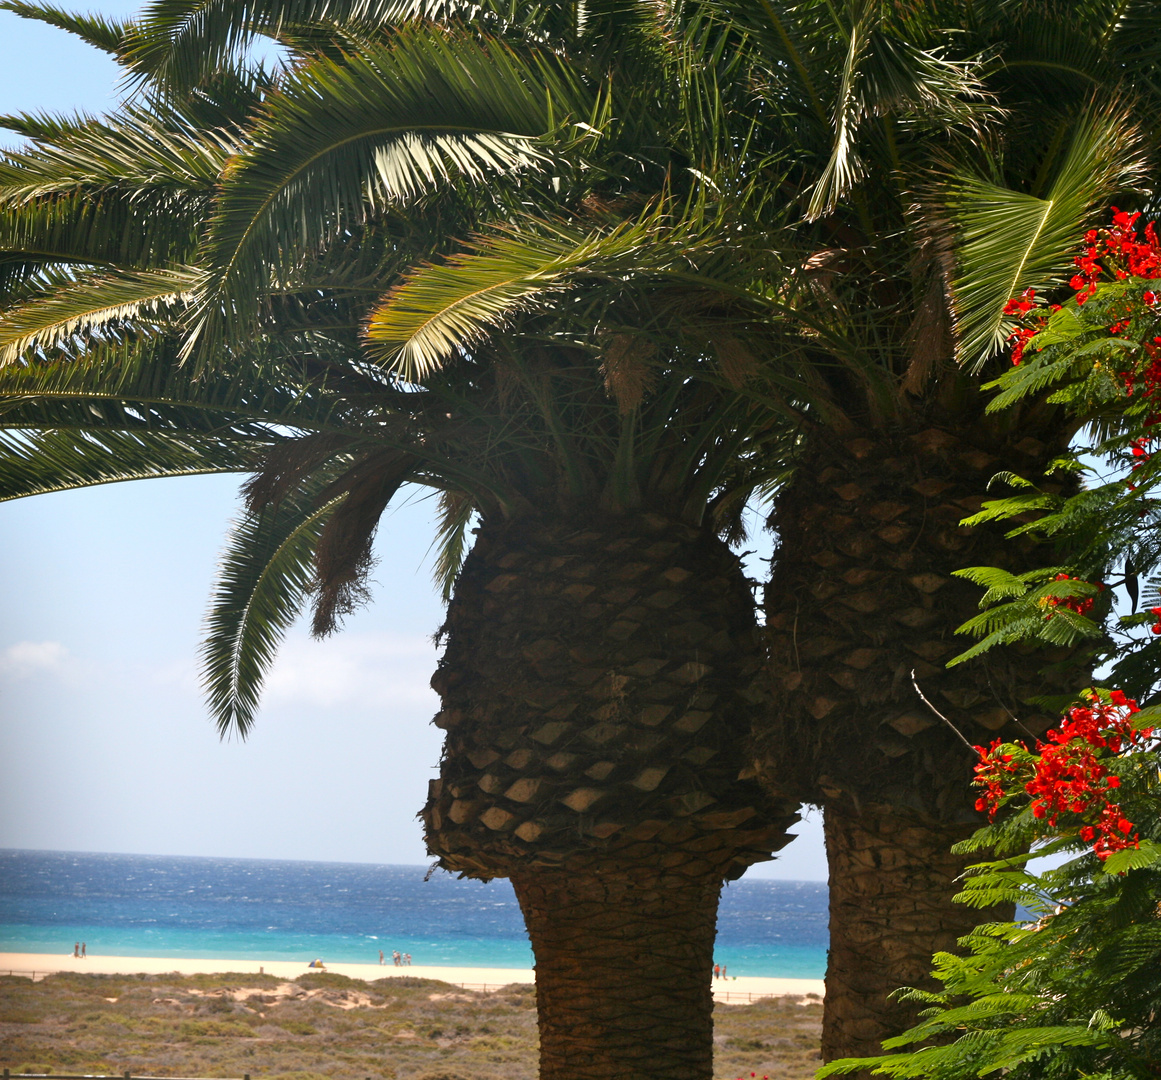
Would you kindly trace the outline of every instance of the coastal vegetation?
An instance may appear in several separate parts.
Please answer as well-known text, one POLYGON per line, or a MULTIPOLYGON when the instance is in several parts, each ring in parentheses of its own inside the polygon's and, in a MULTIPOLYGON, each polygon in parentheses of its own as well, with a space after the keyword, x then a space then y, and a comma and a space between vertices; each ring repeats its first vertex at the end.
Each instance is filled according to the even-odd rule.
POLYGON ((1012 648, 948 670, 955 628, 971 614, 977 594, 952 575, 970 559, 1020 572, 1044 562, 1043 546, 1012 547, 991 522, 960 526, 1004 467, 1040 477, 1075 426, 1036 394, 1006 415, 989 414, 980 384, 1005 365, 1013 295, 1058 284, 1096 208, 1125 188, 1147 187, 1148 140, 1122 98, 1152 92, 1154 16, 1123 18, 1120 4, 1059 5, 1076 33, 1062 40, 1051 4, 929 5, 794 3, 487 5, 161 2, 121 25, 12 1, 12 10, 62 26, 115 56, 138 87, 132 103, 111 118, 8 118, 29 144, 1 162, 3 497, 116 481, 214 471, 247 474, 245 511, 225 556, 203 658, 210 702, 223 731, 247 732, 280 635, 307 604, 322 635, 364 598, 378 518, 405 483, 425 484, 440 498, 446 648, 434 680, 448 741, 423 817, 429 846, 447 870, 513 879, 537 957, 541 1069, 544 1077, 708 1077, 713 1049, 709 973, 720 884, 785 844, 800 801, 824 804, 834 893, 824 1057, 867 1051, 914 1016, 886 992, 925 979, 930 954, 972 926, 977 915, 949 903, 964 858, 946 852, 977 823, 963 746, 913 695, 912 670, 972 740, 1049 726, 1033 699, 1075 689, 1088 658, 1079 642, 1051 657, 1012 648), (736 552, 753 498, 773 507, 780 545, 765 598, 765 632, 736 552), (291 58, 277 73, 250 65, 246 45, 273 37, 291 58))
MULTIPOLYGON (((291 982, 250 974, 109 976, 63 973, 37 981, 0 976, 0 1064, 14 1072, 48 1072, 243 1077, 259 1080, 536 1080, 538 1059, 535 997, 532 985, 515 984, 487 994, 419 978, 387 978, 369 983, 329 973, 305 975, 291 982)), ((714 1078, 728 1080, 755 1072, 775 1080, 810 1080, 818 1066, 822 1003, 770 997, 748 1005, 717 1005, 714 1012, 714 1078)))
POLYGON ((1059 293, 1045 301, 1029 290, 1009 303, 1022 324, 1013 332, 1012 365, 992 386, 991 412, 1001 412, 1050 387, 1053 401, 1087 426, 1053 465, 1056 473, 1087 478, 1083 487, 1062 490, 1010 473, 1011 496, 986 501, 976 519, 1004 522, 1011 537, 1058 538, 1061 561, 1017 575, 995 565, 966 568, 960 575, 986 588, 980 613, 965 627, 980 639, 957 663, 1005 644, 1036 642, 1064 648, 1088 641, 1102 660, 1101 687, 1085 690, 1040 740, 1031 733, 976 748, 977 807, 990 821, 958 849, 973 861, 959 900, 981 914, 999 901, 1025 909, 1022 922, 987 922, 963 939, 959 950, 934 957, 938 991, 907 990, 906 997, 924 1009, 918 1025, 885 1043, 881 1055, 831 1062, 820 1076, 854 1072, 932 1080, 963 1080, 1000 1071, 1014 1080, 1098 1076, 1111 1080, 1144 1080, 1156 1076, 1161 1055, 1161 794, 1158 682, 1161 675, 1161 619, 1157 428, 1161 418, 1161 342, 1156 284, 1161 275, 1161 244, 1153 221, 1140 226, 1141 213, 1113 208, 1107 225, 1087 231, 1076 253, 1071 297, 1059 293), (1041 853, 1066 859, 1060 865, 1035 873, 1029 861, 1041 853), (1124 605, 1111 604, 1113 588, 1124 589, 1124 605))

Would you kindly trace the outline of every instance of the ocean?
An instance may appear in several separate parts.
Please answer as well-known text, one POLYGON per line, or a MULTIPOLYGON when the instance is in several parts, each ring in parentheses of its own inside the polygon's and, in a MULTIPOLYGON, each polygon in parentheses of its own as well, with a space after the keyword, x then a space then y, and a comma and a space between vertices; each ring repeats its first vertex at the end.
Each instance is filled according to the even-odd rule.
MULTIPOLYGON (((0 850, 0 952, 71 953, 74 941, 85 941, 90 954, 264 960, 286 960, 376 963, 379 950, 410 952, 415 964, 478 967, 531 967, 532 955, 512 889, 505 880, 485 884, 438 872, 425 881, 427 867, 313 862, 0 850)), ((823 883, 741 880, 723 890, 715 961, 726 964, 731 975, 822 978, 827 948, 827 889, 823 883)))

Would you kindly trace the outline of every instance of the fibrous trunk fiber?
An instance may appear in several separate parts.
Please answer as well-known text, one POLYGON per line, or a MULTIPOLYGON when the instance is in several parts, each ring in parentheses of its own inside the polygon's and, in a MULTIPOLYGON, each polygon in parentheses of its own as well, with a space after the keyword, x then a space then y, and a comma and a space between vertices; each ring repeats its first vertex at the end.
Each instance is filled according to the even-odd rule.
POLYGON ((955 951, 957 939, 969 933, 979 922, 1008 917, 1012 913, 984 912, 950 902, 963 886, 957 879, 971 859, 950 853, 951 846, 972 833, 971 825, 926 826, 911 815, 886 808, 855 810, 846 804, 827 804, 824 823, 829 869, 830 938, 822 1048, 824 1062, 878 1051, 882 1040, 899 1033, 917 1022, 919 1005, 888 997, 890 991, 904 986, 934 991, 942 987, 930 976, 934 951, 955 951))
POLYGON ((545 873, 512 877, 537 959, 537 998, 540 1021, 541 1075, 579 1080, 690 1080, 712 1076, 712 991, 710 982, 720 882, 704 875, 694 878, 646 869, 617 875, 545 873))

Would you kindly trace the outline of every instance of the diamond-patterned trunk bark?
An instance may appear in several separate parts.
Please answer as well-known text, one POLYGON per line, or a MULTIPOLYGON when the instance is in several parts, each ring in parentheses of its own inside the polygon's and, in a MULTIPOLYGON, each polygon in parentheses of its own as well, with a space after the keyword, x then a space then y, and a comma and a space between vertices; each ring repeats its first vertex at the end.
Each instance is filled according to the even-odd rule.
MULTIPOLYGON (((918 1020, 918 1006, 888 998, 883 972, 889 973, 890 990, 906 986, 934 990, 943 988, 930 977, 934 951, 955 951, 957 940, 983 921, 1011 918, 1011 911, 982 911, 948 902, 963 887, 955 882, 966 862, 949 851, 952 845, 974 831, 970 824, 931 825, 919 822, 914 815, 880 808, 848 813, 842 804, 832 803, 826 807, 824 824, 829 868, 830 933, 823 1038, 825 1060, 876 1053, 882 1040, 911 1026, 918 1020)), ((856 1080, 869 1080, 871 1073, 855 1073, 856 1080)))
POLYGON ((746 741, 765 699, 762 659, 750 591, 735 555, 711 533, 651 515, 579 522, 530 520, 484 525, 460 575, 444 629, 448 644, 433 682, 444 706, 435 720, 447 733, 441 771, 423 813, 429 847, 445 868, 477 877, 509 876, 523 908, 537 963, 543 1077, 553 1080, 708 1080, 711 1074, 712 945, 720 885, 786 843, 797 803, 769 798, 755 781, 737 778, 747 761, 746 741))
POLYGON ((827 990, 823 1058, 875 1053, 881 1038, 897 1033, 912 1014, 886 1004, 886 994, 919 978, 910 959, 948 947, 953 932, 966 932, 976 916, 952 906, 953 878, 965 862, 948 856, 946 846, 979 826, 970 779, 974 755, 919 699, 911 683, 912 670, 927 697, 972 744, 1042 733, 1052 721, 1031 699, 1075 687, 1084 672, 1050 667, 1072 657, 1035 650, 996 649, 975 662, 949 669, 943 665, 971 642, 953 631, 978 611, 979 590, 951 573, 971 565, 994 565, 1018 571, 1052 563, 1051 553, 1005 540, 999 527, 966 528, 958 524, 988 497, 987 482, 1002 467, 1033 477, 1052 454, 1049 445, 1027 435, 998 436, 981 425, 974 430, 895 432, 838 444, 818 440, 778 504, 775 526, 781 539, 765 600, 775 706, 756 730, 759 774, 772 792, 823 804, 828 828, 832 898, 832 943, 827 990), (878 949, 850 945, 878 940, 878 949))

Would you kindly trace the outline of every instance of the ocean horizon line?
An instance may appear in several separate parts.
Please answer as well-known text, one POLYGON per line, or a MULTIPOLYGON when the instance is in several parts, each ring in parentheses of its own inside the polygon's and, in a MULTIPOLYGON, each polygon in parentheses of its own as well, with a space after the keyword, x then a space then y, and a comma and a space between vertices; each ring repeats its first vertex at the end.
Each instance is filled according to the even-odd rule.
MULTIPOLYGON (((319 859, 296 857, 221 855, 194 855, 157 852, 104 851, 62 848, 18 847, 0 846, 0 855, 10 853, 172 859, 231 860, 246 862, 291 863, 304 863, 322 865, 422 869, 426 872, 433 869, 433 863, 399 863, 375 860, 319 859)), ((755 882, 771 882, 791 884, 827 885, 826 879, 802 878, 748 878, 744 876, 738 881, 755 882)), ((435 873, 452 873, 435 867, 435 873)), ((737 882, 725 882, 727 887, 737 882)))

